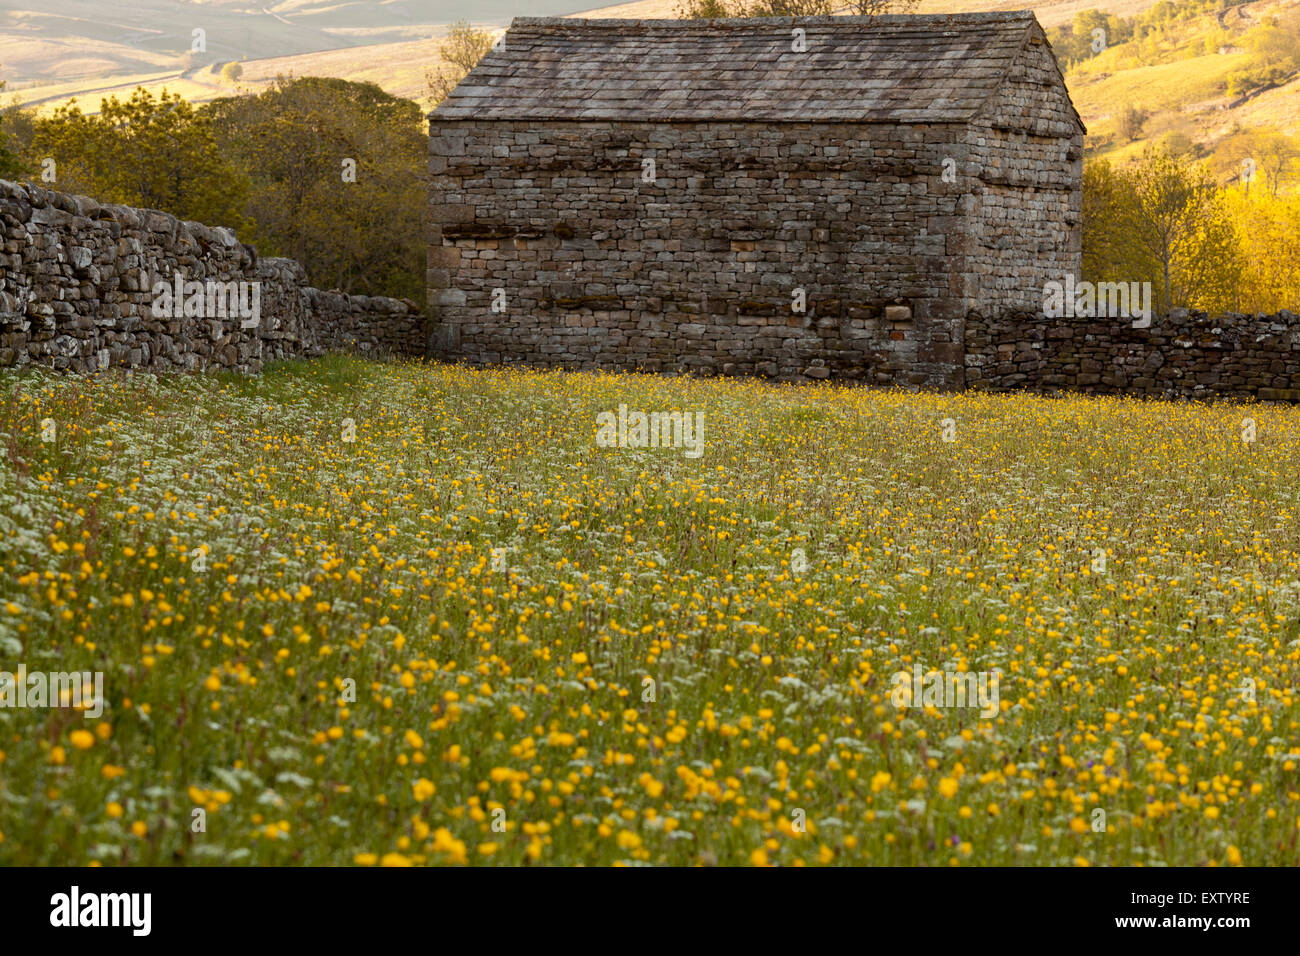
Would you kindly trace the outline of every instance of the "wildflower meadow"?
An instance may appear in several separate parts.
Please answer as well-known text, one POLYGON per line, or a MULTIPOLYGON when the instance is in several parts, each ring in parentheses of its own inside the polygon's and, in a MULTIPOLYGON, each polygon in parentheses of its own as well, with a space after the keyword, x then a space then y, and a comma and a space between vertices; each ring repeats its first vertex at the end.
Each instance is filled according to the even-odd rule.
POLYGON ((464 367, 338 357, 273 366, 262 377, 14 374, 0 383, 0 652, 12 673, 0 692, 0 864, 616 865, 1283 865, 1300 860, 1300 717, 1296 688, 1300 641, 1300 409, 1287 406, 1150 402, 1105 397, 917 393, 849 386, 464 367))

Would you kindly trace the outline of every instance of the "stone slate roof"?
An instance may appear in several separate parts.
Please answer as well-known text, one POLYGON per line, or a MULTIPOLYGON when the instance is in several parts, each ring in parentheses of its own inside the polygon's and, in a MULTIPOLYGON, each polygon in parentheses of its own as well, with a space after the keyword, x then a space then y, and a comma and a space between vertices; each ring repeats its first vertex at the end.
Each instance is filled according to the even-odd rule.
POLYGON ((1033 31, 1042 34, 1032 11, 973 14, 694 20, 515 18, 500 49, 491 50, 430 116, 431 120, 746 121, 787 122, 959 123, 971 121, 1006 76, 1033 31), (792 52, 792 29, 805 29, 807 53, 792 52))

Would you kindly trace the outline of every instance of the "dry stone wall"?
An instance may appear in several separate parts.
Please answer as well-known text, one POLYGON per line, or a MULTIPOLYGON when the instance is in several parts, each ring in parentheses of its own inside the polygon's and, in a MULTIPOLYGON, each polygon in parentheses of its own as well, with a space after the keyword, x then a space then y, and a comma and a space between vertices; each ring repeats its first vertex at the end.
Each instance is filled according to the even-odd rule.
POLYGON ((1051 318, 1029 313, 1011 313, 992 318, 967 316, 965 364, 967 388, 1000 391, 1020 389, 1039 392, 1068 391, 1206 400, 1222 398, 1300 401, 1300 316, 1286 310, 1270 315, 1229 314, 1213 316, 1203 312, 1173 310, 1167 317, 1152 317, 1150 327, 1136 329, 1130 320, 1111 318, 1051 318))
MULTIPOLYGON (((935 341, 948 327, 912 307, 923 299, 925 277, 907 273, 875 288, 868 299, 851 268, 834 258, 851 228, 847 209, 822 227, 783 221, 789 244, 756 234, 749 219, 724 214, 730 186, 695 186, 718 224, 679 217, 668 202, 656 203, 659 219, 612 220, 612 194, 578 203, 562 217, 526 203, 527 184, 494 206, 490 184, 468 185, 439 235, 441 263, 431 271, 444 322, 433 328, 441 356, 456 360, 631 367, 811 378, 837 377, 895 384, 928 385, 927 359, 940 346, 963 367, 965 387, 988 390, 1075 391, 1174 398, 1300 401, 1300 316, 1286 310, 1269 316, 1174 311, 1143 328, 1115 318, 1061 319, 1023 311, 963 315, 957 341, 935 341), (502 281, 524 299, 488 323, 468 306, 471 293, 489 307, 492 283, 502 281), (791 316, 788 290, 799 281, 809 284, 808 315, 791 316), (604 286, 574 278, 587 269, 611 269, 604 286), (674 293, 674 280, 714 290, 714 296, 674 293), (635 234, 610 246, 604 229, 632 230, 635 234), (879 288, 896 291, 908 306, 879 298, 879 288), (452 267, 474 281, 451 288, 452 267), (639 266, 634 264, 647 242, 655 254, 639 266), (648 280, 659 294, 645 294, 641 280, 648 280), (671 226, 675 239, 654 234, 671 226)), ((292 259, 260 258, 231 231, 178 220, 164 213, 98 203, 88 198, 0 181, 0 368, 34 364, 87 372, 109 365, 158 370, 230 369, 256 373, 268 361, 342 351, 373 355, 423 355, 430 336, 423 314, 410 302, 309 288, 303 267, 292 259), (253 328, 241 316, 155 315, 153 284, 179 272, 188 280, 258 283, 260 317, 253 328)), ((521 127, 509 135, 534 163, 561 153, 521 127)), ((570 170, 589 191, 598 181, 613 189, 613 170, 570 170)), ((474 144, 446 142, 448 169, 474 144)), ((887 278, 891 252, 881 238, 872 248, 887 278)), ((589 149, 592 164, 609 152, 589 149)))
POLYGON ((944 180, 944 159, 965 154, 965 127, 943 124, 892 127, 886 140, 862 124, 661 123, 456 121, 431 123, 432 222, 429 285, 435 355, 472 362, 751 374, 787 379, 835 377, 866 382, 952 386, 961 382, 961 324, 968 304, 953 294, 961 279, 960 238, 968 233, 968 186, 944 180), (794 290, 805 289, 806 312, 793 309, 794 290))
POLYGON ((413 303, 391 299, 348 295, 309 288, 303 267, 291 259, 261 258, 229 229, 183 221, 162 212, 107 204, 30 185, 0 181, 0 368, 36 364, 82 372, 113 366, 167 370, 228 369, 256 373, 266 361, 318 355, 331 350, 350 350, 370 354, 424 354, 427 336, 423 317, 413 303), (159 310, 155 285, 160 281, 172 287, 177 278, 202 285, 205 294, 196 298, 180 287, 179 305, 159 310))

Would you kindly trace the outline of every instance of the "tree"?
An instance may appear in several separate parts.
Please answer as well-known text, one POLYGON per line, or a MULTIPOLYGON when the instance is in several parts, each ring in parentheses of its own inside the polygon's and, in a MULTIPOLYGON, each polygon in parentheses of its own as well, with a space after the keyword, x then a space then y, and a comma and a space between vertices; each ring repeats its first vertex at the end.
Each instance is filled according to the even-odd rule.
POLYGON ((243 73, 242 66, 237 62, 232 61, 224 65, 221 70, 220 75, 223 81, 229 84, 233 84, 241 78, 243 73))
POLYGON ((34 122, 28 159, 36 166, 46 157, 56 160, 59 190, 89 194, 103 201, 166 211, 179 217, 219 225, 239 226, 240 182, 218 148, 209 118, 198 112, 181 97, 163 90, 158 98, 140 87, 123 103, 114 96, 102 101, 99 115, 84 115, 75 100, 34 122))
POLYGON ((1092 282, 1151 282, 1155 310, 1163 313, 1174 307, 1195 307, 1209 311, 1236 308, 1242 301, 1241 278, 1246 266, 1228 202, 1207 170, 1186 156, 1176 157, 1150 147, 1139 162, 1118 168, 1103 160, 1085 163, 1083 182, 1083 278, 1092 282))
POLYGON ((1136 238, 1137 225, 1134 216, 1135 203, 1130 185, 1124 176, 1105 159, 1085 162, 1082 183, 1082 278, 1093 283, 1138 281, 1149 274, 1148 262, 1136 238))
POLYGON ((1197 147, 1193 140, 1185 133, 1180 130, 1176 130, 1165 133, 1159 140, 1158 145, 1159 149, 1174 156, 1195 156, 1197 147))
POLYGON ((431 98, 435 104, 442 101, 492 47, 495 42, 491 33, 474 28, 466 20, 452 23, 448 36, 439 46, 440 57, 447 65, 435 70, 426 72, 426 82, 431 98))
POLYGON ((1228 76, 1226 85, 1229 96, 1238 96, 1284 83, 1291 79, 1300 68, 1300 29, 1290 25, 1280 26, 1277 18, 1265 18, 1264 22, 1252 29, 1244 38, 1245 45, 1250 49, 1251 55, 1247 65, 1228 76))
POLYGON ((1300 146, 1295 139, 1275 131, 1262 129, 1253 131, 1245 138, 1241 159, 1243 163, 1250 163, 1258 176, 1263 177, 1263 184, 1270 196, 1277 197, 1283 184, 1300 173, 1300 146))
POLYGON ((1092 8, 1076 13, 1068 26, 1055 27, 1048 29, 1048 37, 1058 58, 1065 63, 1074 63, 1090 59, 1110 48, 1125 42, 1133 36, 1132 22, 1092 8))
POLYGON ((916 7, 920 0, 849 0, 846 11, 852 15, 865 16, 875 16, 889 13, 894 14, 906 13, 916 7))
POLYGON ((1283 27, 1276 18, 1268 18, 1265 22, 1250 31, 1247 37, 1247 41, 1254 54, 1258 64, 1267 69, 1275 68, 1285 74, 1289 74, 1300 67, 1300 29, 1290 25, 1283 27))
POLYGON ((1241 309, 1254 312, 1273 312, 1285 308, 1293 308, 1300 299, 1300 195, 1272 196, 1261 190, 1237 189, 1225 190, 1225 196, 1243 253, 1243 273, 1241 283, 1241 309))
POLYGON ((1119 133, 1125 142, 1132 142, 1140 136, 1148 114, 1129 103, 1121 109, 1118 119, 1119 133))
POLYGON ((740 5, 736 15, 744 17, 783 17, 828 16, 836 12, 836 0, 752 0, 752 2, 740 5))
MULTIPOLYGON (((4 115, 0 113, 0 179, 16 179, 23 174, 25 167, 16 153, 9 148, 8 139, 3 126, 4 115)), ((4 81, 0 81, 0 91, 3 91, 6 85, 4 81)))
POLYGON ((425 259, 423 215, 427 198, 423 184, 427 145, 421 110, 416 103, 389 95, 373 83, 351 83, 337 78, 278 78, 272 87, 257 94, 218 99, 205 107, 222 149, 248 184, 242 210, 249 224, 242 237, 255 244, 263 255, 289 256, 302 262, 314 284, 343 291, 419 299, 423 296, 425 259))
POLYGON ((25 111, 16 105, 11 105, 0 111, 0 178, 14 180, 25 178, 31 169, 29 159, 30 148, 34 127, 34 114, 30 111, 25 111))
POLYGON ((1148 149, 1140 163, 1124 171, 1123 178, 1131 194, 1134 239, 1148 261, 1148 274, 1153 273, 1158 305, 1162 310, 1182 305, 1210 310, 1230 308, 1237 303, 1237 285, 1241 269, 1235 233, 1216 184, 1208 171, 1188 158, 1148 149))
POLYGON ((1081 58, 1089 58, 1101 52, 1119 40, 1115 35, 1118 31, 1113 26, 1117 19, 1094 8, 1076 13, 1071 24, 1073 34, 1081 45, 1081 58))
POLYGON ((678 19, 721 19, 735 15, 723 0, 687 0, 675 10, 678 19))

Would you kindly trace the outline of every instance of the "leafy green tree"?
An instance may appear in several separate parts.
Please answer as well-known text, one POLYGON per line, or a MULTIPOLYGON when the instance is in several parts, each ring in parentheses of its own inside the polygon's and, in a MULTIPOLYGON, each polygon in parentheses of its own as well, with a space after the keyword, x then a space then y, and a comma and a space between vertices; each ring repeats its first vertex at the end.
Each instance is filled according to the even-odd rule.
POLYGON ((1115 18, 1109 16, 1096 8, 1078 12, 1071 21, 1072 33, 1082 45, 1080 53, 1083 58, 1102 52, 1108 47, 1115 44, 1116 39, 1113 35, 1112 22, 1115 18))
POLYGON ((1251 163, 1263 186, 1271 196, 1277 197, 1283 186, 1300 175, 1300 143, 1294 138, 1272 130, 1260 129, 1251 131, 1244 139, 1241 149, 1241 161, 1251 163))
POLYGON ((219 99, 205 107, 222 150, 248 184, 241 211, 249 224, 241 235, 264 255, 292 256, 304 265, 314 285, 350 292, 422 299, 425 262, 423 216, 427 200, 423 183, 427 144, 422 113, 417 103, 389 95, 376 85, 329 78, 278 78, 273 86, 257 94, 219 99))
POLYGON ((1174 157, 1165 152, 1148 149, 1141 162, 1125 172, 1125 179, 1132 194, 1135 237, 1149 264, 1161 309, 1178 306, 1195 307, 1211 310, 1232 308, 1237 302, 1237 287, 1241 266, 1235 232, 1216 183, 1205 168, 1186 157, 1174 157))
POLYGON ((1091 282, 1118 282, 1139 281, 1150 272, 1144 253, 1136 241, 1135 203, 1130 185, 1122 174, 1105 159, 1085 162, 1082 183, 1082 278, 1091 282))
POLYGON ((1048 38, 1058 58, 1065 63, 1076 63, 1093 57, 1130 39, 1133 34, 1133 26, 1131 21, 1092 8, 1077 12, 1068 26, 1055 27, 1048 30, 1048 38))
POLYGON ((125 103, 114 97, 102 100, 99 115, 85 115, 74 100, 51 115, 35 118, 29 152, 30 165, 38 165, 46 156, 55 160, 60 191, 89 194, 100 200, 166 211, 179 217, 218 225, 239 226, 241 181, 218 150, 210 119, 198 112, 181 96, 163 91, 158 98, 139 87, 125 103))
MULTIPOLYGON (((0 179, 16 180, 24 174, 26 167, 18 153, 10 147, 10 136, 4 128, 5 113, 0 113, 0 179)), ((4 81, 0 81, 0 93, 4 90, 6 85, 4 81)))
POLYGON ((477 29, 464 20, 452 24, 447 38, 440 44, 439 53, 446 65, 426 73, 425 78, 431 100, 435 104, 445 99, 456 86, 493 46, 494 41, 491 33, 477 29))
POLYGON ((1188 156, 1176 156, 1149 148, 1139 162, 1117 169, 1104 160, 1085 164, 1083 187, 1083 278, 1095 282, 1151 282, 1157 311, 1165 312, 1174 307, 1193 307, 1212 311, 1236 308, 1241 301, 1240 288, 1243 266, 1241 248, 1226 199, 1207 170, 1188 156))
POLYGON ((1250 31, 1247 37, 1247 41, 1259 64, 1267 68, 1276 67, 1288 73, 1300 68, 1300 28, 1291 25, 1283 26, 1275 16, 1250 31))

